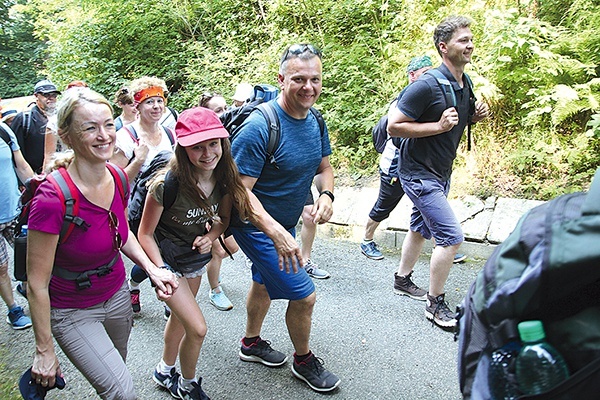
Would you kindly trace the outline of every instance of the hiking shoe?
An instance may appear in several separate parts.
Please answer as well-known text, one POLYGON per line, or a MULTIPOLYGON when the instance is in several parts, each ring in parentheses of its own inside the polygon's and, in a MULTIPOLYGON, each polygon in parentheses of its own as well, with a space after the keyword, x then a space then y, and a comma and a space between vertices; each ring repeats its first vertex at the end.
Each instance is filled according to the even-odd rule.
POLYGON ((394 290, 395 294, 408 296, 411 298, 421 301, 425 301, 427 298, 427 291, 420 288, 415 284, 411 281, 412 270, 408 275, 404 277, 400 276, 396 273, 394 273, 395 282, 394 283, 394 290))
POLYGON ((369 241, 371 242, 364 243, 364 242, 360 244, 361 251, 367 258, 375 260, 380 260, 384 258, 383 254, 381 252, 378 248, 376 243, 373 241, 369 241))
POLYGON ((215 293, 214 289, 209 291, 209 300, 211 304, 219 310, 224 311, 231 310, 233 307, 233 305, 219 286, 220 291, 219 293, 215 293))
POLYGON ((277 367, 282 365, 287 361, 287 357, 281 352, 275 350, 271 347, 270 342, 260 338, 255 342, 248 346, 245 345, 242 338, 242 344, 239 352, 239 356, 241 360, 249 362, 258 362, 270 367, 277 367))
POLYGON ((171 314, 171 312, 170 308, 166 305, 164 305, 164 319, 166 322, 169 318, 171 314))
POLYGON ((19 283, 16 287, 17 292, 23 297, 26 299, 27 299, 27 292, 26 288, 23 287, 22 283, 19 283))
POLYGON ((176 368, 174 367, 170 370, 169 374, 163 374, 159 372, 155 369, 152 377, 155 382, 160 386, 164 388, 168 389, 174 377, 178 378, 179 374, 176 372, 176 368))
POLYGON ((450 310, 447 304, 444 299, 446 294, 442 294, 436 297, 433 297, 427 294, 427 303, 425 313, 426 318, 442 328, 454 328, 457 322, 455 318, 455 313, 450 310))
POLYGON ((14 330, 20 330, 28 328, 32 326, 32 322, 30 318, 25 315, 23 310, 21 306, 16 306, 15 308, 9 311, 6 319, 7 323, 11 325, 14 330))
POLYGON ((313 263, 309 258, 306 263, 303 267, 308 274, 311 278, 320 279, 326 279, 330 277, 330 273, 325 270, 319 268, 317 264, 313 263))
POLYGON ((318 392, 328 392, 337 388, 341 381, 337 376, 327 370, 323 366, 323 360, 311 354, 307 359, 299 363, 295 361, 292 364, 291 369, 294 376, 308 384, 310 388, 318 392))
POLYGON ((454 256, 453 263, 460 263, 466 260, 467 256, 464 254, 458 253, 454 256))
POLYGON ((190 399, 191 400, 210 400, 210 399, 201 388, 201 384, 202 378, 199 378, 197 384, 196 382, 192 382, 193 389, 190 391, 186 390, 181 387, 178 387, 177 392, 180 399, 186 400, 190 399))
POLYGON ((130 290, 131 303, 133 312, 138 314, 141 310, 140 295, 140 290, 136 289, 132 290, 130 290))

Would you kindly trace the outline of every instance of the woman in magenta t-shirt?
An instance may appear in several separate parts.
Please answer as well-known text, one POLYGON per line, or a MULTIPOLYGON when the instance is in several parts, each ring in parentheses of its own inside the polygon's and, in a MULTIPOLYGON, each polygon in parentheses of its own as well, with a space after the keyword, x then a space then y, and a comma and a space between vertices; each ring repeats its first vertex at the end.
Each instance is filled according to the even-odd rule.
POLYGON ((106 164, 114 152, 115 130, 110 103, 100 95, 86 88, 66 91, 58 110, 58 132, 64 143, 73 149, 73 156, 64 159, 68 176, 77 187, 79 203, 78 215, 86 222, 86 229, 75 226, 65 243, 57 244, 64 217, 64 211, 58 194, 50 182, 42 182, 33 201, 29 219, 27 266, 29 283, 28 296, 35 335, 36 347, 31 377, 44 387, 54 387, 56 375, 62 375, 52 340, 53 335, 63 351, 88 380, 103 399, 136 399, 133 382, 125 364, 128 340, 132 325, 132 314, 121 251, 144 269, 156 285, 157 295, 164 300, 169 299, 178 284, 177 279, 172 273, 153 264, 143 251, 134 236, 129 234, 126 215, 127 201, 117 187, 123 183, 114 179, 106 164), (82 272, 101 268, 111 264, 110 273, 100 275, 92 273, 89 287, 79 288, 71 276, 76 276, 82 272))

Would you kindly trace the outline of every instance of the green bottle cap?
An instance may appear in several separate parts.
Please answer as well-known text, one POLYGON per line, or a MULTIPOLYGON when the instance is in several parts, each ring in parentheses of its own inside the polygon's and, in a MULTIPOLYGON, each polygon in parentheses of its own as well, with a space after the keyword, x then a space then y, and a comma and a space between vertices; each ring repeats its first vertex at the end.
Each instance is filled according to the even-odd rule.
POLYGON ((534 342, 542 340, 545 338, 545 334, 543 326, 541 321, 537 320, 533 320, 529 321, 525 321, 518 324, 518 329, 522 342, 534 342))

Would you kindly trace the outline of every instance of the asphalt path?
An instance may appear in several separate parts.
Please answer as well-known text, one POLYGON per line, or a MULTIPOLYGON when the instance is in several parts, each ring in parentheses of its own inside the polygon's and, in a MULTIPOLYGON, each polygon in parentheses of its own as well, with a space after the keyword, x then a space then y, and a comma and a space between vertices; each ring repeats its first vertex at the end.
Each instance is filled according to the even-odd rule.
MULTIPOLYGON (((397 268, 400 256, 399 250, 384 251, 386 258, 380 261, 368 260, 361 254, 357 243, 320 237, 315 242, 312 259, 333 275, 329 280, 315 280, 317 300, 314 312, 310 347, 316 355, 324 360, 325 366, 341 378, 341 386, 330 394, 318 394, 291 375, 290 361, 283 367, 272 369, 259 364, 243 362, 237 356, 245 325, 245 298, 251 279, 250 270, 246 267, 241 252, 234 256, 236 260, 225 260, 222 269, 222 286, 235 306, 230 312, 219 311, 208 303, 208 282, 202 282, 197 300, 206 318, 208 330, 197 367, 198 374, 203 377, 202 386, 211 399, 237 400, 246 399, 274 400, 287 399, 301 400, 318 399, 460 399, 456 368, 457 345, 452 334, 433 326, 424 316, 425 303, 393 294, 393 274, 397 268)), ((162 303, 156 299, 149 283, 142 284, 142 312, 136 318, 129 344, 128 366, 140 399, 170 399, 170 395, 152 381, 151 375, 161 356, 164 323, 162 303)), ((0 331, 0 343, 4 355, 1 361, 12 373, 24 370, 31 365, 34 349, 33 330, 14 331, 6 325, 0 331)), ((294 351, 285 326, 286 301, 273 301, 261 337, 272 342, 273 347, 291 356, 294 351)), ((446 286, 446 298, 452 310, 461 301, 484 261, 472 259, 453 267, 446 286)), ((51 390, 46 399, 99 399, 88 383, 59 350, 59 357, 68 387, 61 391, 51 390)), ((423 257, 416 266, 413 279, 420 287, 428 287, 428 257, 423 257)))

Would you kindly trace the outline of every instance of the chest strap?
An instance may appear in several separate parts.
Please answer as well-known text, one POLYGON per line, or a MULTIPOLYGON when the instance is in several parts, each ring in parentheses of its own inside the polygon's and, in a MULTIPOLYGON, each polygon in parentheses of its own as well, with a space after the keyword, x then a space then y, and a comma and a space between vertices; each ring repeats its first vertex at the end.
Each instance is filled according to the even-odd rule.
POLYGON ((112 268, 119 258, 121 252, 117 252, 110 262, 97 268, 79 273, 75 272, 56 266, 53 267, 52 275, 71 281, 75 281, 78 290, 82 290, 91 287, 90 276, 96 275, 100 277, 104 276, 112 272, 112 268))

